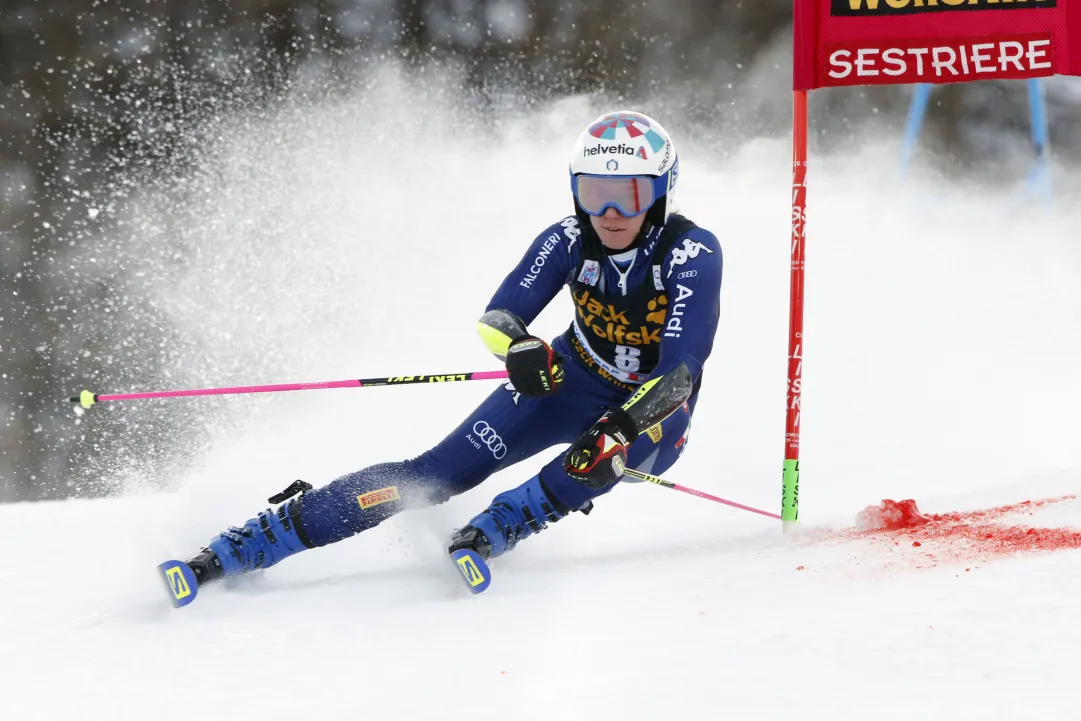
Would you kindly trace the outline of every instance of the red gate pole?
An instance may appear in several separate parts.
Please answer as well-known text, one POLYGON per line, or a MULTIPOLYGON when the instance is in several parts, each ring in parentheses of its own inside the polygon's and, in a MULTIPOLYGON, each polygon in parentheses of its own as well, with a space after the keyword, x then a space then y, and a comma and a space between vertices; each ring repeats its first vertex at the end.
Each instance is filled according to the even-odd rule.
POLYGON ((787 396, 787 408, 781 517, 786 531, 798 523, 799 510, 800 407, 802 383, 804 286, 806 227, 806 185, 808 145, 808 94, 806 90, 795 90, 794 94, 793 121, 793 161, 790 309, 787 396))

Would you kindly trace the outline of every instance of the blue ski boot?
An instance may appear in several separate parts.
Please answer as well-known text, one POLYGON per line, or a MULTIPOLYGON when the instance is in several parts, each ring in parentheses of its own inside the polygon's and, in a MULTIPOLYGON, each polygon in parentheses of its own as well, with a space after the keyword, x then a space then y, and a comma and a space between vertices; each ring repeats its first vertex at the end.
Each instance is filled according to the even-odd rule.
MULTIPOLYGON (((255 570, 272 566, 284 559, 312 546, 307 540, 299 523, 299 497, 282 504, 276 512, 267 509, 245 523, 243 527, 230 527, 215 538, 188 562, 200 586, 223 577, 235 576, 255 570)), ((298 480, 284 491, 268 499, 269 503, 279 503, 289 499, 299 491, 302 495, 313 486, 298 480)))
MULTIPOLYGON (((518 542, 547 528, 547 523, 554 523, 569 514, 571 510, 551 499, 538 476, 534 476, 522 485, 496 496, 488 509, 471 519, 468 525, 453 532, 448 552, 452 554, 456 551, 466 549, 473 550, 485 560, 500 556, 514 548, 518 542)), ((592 508, 591 502, 579 510, 587 514, 592 508)))

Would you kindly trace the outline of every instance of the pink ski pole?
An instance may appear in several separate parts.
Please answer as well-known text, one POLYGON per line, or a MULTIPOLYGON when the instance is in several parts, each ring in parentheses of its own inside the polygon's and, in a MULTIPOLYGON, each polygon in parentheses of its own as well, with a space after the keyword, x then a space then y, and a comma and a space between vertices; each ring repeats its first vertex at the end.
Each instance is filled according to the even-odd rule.
POLYGON ((781 520, 781 515, 742 504, 674 483, 659 477, 628 468, 624 471, 625 475, 698 497, 715 502, 775 519, 781 520))
POLYGON ((258 393, 375 386, 499 379, 507 378, 507 371, 480 371, 468 373, 387 377, 320 382, 182 390, 159 391, 119 394, 95 394, 88 390, 83 390, 79 396, 70 398, 72 402, 80 403, 83 408, 90 408, 94 403, 106 401, 118 401, 144 399, 258 393))
MULTIPOLYGON (((88 409, 97 402, 145 399, 258 393, 394 385, 500 379, 507 379, 507 371, 480 371, 456 374, 401 376, 306 383, 280 384, 200 389, 143 392, 120 394, 96 394, 84 389, 79 396, 69 399, 88 409)), ((625 469, 625 475, 732 507, 780 520, 780 515, 725 499, 632 469, 625 469)))

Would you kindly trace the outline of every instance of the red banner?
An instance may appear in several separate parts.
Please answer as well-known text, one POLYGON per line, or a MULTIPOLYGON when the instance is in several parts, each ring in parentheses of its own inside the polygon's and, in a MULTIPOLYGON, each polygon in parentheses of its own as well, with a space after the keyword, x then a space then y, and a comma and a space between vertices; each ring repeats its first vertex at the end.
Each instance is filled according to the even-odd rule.
POLYGON ((945 83, 998 79, 1020 79, 1056 75, 1081 75, 1081 0, 794 0, 794 89, 799 90, 851 85, 945 83))

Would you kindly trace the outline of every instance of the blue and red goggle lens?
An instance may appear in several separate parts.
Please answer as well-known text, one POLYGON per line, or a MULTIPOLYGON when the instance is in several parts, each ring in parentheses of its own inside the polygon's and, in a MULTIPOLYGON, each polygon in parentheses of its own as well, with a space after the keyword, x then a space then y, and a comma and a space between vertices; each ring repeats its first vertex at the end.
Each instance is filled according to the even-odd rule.
POLYGON ((657 178, 649 176, 614 176, 578 175, 572 177, 572 190, 579 204, 586 213, 595 216, 602 216, 609 207, 615 208, 624 217, 634 217, 645 213, 657 198, 664 194, 667 189, 667 175, 657 178), (658 183, 665 187, 658 190, 658 183))

